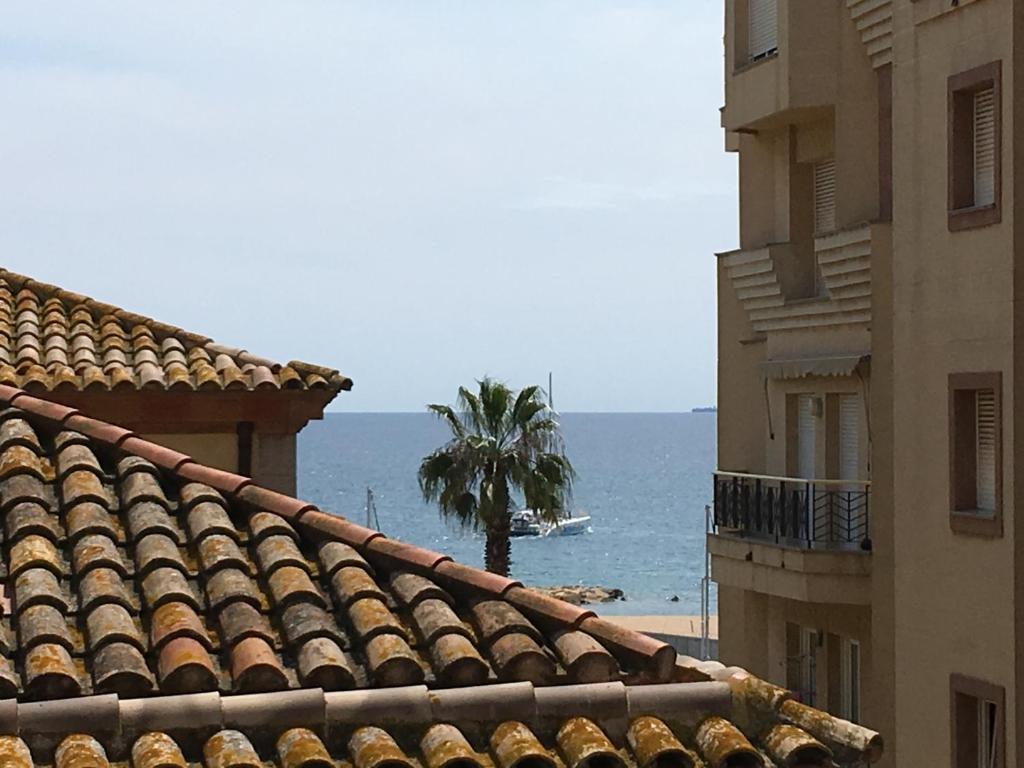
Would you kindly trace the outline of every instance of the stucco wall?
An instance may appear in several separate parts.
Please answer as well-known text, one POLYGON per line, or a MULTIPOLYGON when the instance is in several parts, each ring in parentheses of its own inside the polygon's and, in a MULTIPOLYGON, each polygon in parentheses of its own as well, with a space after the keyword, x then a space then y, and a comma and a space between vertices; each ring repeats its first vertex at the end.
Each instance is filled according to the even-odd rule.
MULTIPOLYGON (((1004 394, 1012 392, 1012 303, 1013 263, 1011 223, 1005 212, 1002 224, 960 232, 947 231, 947 77, 997 59, 1003 59, 1003 137, 1013 137, 1012 112, 1006 105, 1013 40, 1009 2, 975 2, 937 16, 915 25, 934 2, 897 4, 894 85, 893 345, 895 609, 895 698, 898 752, 922 765, 948 766, 951 753, 947 735, 950 723, 949 676, 953 672, 982 678, 1006 688, 1008 723, 1014 720, 1013 517, 1004 515, 1004 536, 995 540, 952 534, 949 523, 948 474, 948 373, 962 371, 1002 371, 1004 394)), ((1011 450, 1004 450, 1004 506, 1012 498, 1013 466, 1011 450)), ((1013 445, 1011 403, 1004 397, 1003 446, 1013 445)), ((1008 734, 1006 765, 1017 765, 1012 727, 1008 734)), ((1003 168, 1011 167, 1012 141, 1003 139, 1003 168)), ((1003 211, 1009 211, 1011 190, 1004 174, 1003 211)))
MULTIPOLYGON (((252 437, 252 452, 251 476, 255 482, 283 493, 292 494, 296 493, 296 436, 287 434, 265 434, 257 432, 252 437)), ((146 438, 175 449, 192 456, 196 461, 233 472, 239 472, 238 438, 235 433, 216 433, 166 434, 146 434, 146 438)))
POLYGON ((262 485, 293 496, 296 492, 296 474, 297 470, 296 453, 296 436, 292 434, 272 434, 256 433, 253 440, 252 471, 253 478, 262 485))
POLYGON ((763 389, 758 371, 764 355, 764 343, 755 340, 745 311, 739 302, 728 277, 719 263, 718 272, 718 409, 729 417, 718 421, 718 468, 738 471, 759 472, 764 466, 766 437, 768 429, 763 389))
POLYGON ((145 434, 144 438, 192 456, 197 462, 235 473, 238 469, 237 436, 233 433, 170 434, 145 434))

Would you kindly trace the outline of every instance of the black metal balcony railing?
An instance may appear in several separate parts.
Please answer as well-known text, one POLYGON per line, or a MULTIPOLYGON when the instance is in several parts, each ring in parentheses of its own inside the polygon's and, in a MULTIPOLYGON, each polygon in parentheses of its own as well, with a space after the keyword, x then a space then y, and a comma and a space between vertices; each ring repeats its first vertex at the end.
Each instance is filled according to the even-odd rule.
POLYGON ((870 481, 816 480, 725 472, 715 472, 714 479, 713 533, 737 532, 742 535, 811 548, 856 549, 871 550, 869 520, 870 481))

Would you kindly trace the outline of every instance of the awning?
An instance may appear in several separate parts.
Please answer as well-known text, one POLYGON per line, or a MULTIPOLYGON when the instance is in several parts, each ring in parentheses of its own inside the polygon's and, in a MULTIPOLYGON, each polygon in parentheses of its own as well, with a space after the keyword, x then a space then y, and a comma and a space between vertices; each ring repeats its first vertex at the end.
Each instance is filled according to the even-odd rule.
POLYGON ((793 379, 807 377, 847 376, 852 375, 859 365, 868 363, 871 355, 849 355, 841 356, 779 360, 770 360, 762 363, 762 370, 766 377, 773 379, 793 379))

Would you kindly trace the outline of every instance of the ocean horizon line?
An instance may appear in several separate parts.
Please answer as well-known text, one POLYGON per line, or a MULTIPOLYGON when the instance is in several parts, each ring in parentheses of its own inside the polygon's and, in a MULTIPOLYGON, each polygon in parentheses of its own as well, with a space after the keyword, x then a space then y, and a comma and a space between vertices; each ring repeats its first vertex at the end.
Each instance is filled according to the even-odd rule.
MULTIPOLYGON (((559 415, 706 415, 715 411, 695 411, 691 409, 685 410, 625 410, 617 411, 607 410, 585 411, 559 411, 559 415)), ((426 410, 335 410, 327 409, 323 416, 350 415, 434 415, 426 410)), ((696 406, 696 408, 708 408, 714 406, 696 406)))

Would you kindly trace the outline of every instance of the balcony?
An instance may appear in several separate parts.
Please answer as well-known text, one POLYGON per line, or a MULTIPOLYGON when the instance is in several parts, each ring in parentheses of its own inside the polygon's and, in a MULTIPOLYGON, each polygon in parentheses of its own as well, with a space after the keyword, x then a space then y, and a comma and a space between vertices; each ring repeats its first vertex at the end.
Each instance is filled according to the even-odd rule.
POLYGON ((761 56, 751 56, 748 47, 747 19, 744 2, 729 2, 727 6, 727 68, 725 82, 725 107, 722 113, 722 126, 728 131, 757 131, 812 117, 817 110, 824 116, 838 97, 839 51, 838 34, 840 15, 846 11, 837 3, 780 3, 778 10, 777 50, 761 56))
POLYGON ((870 601, 871 546, 870 529, 870 483, 866 481, 813 480, 729 472, 714 473, 714 506, 708 522, 708 548, 712 562, 712 576, 718 584, 806 602, 868 605, 870 601))
POLYGON ((724 472, 715 472, 713 533, 731 533, 773 543, 812 549, 871 549, 869 521, 870 481, 811 480, 724 472))

